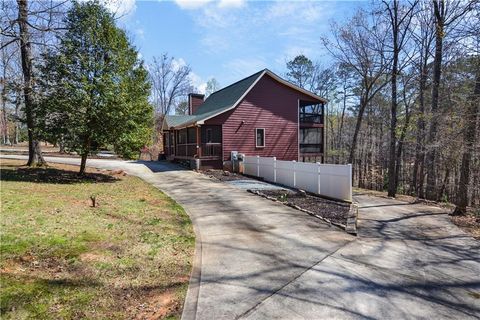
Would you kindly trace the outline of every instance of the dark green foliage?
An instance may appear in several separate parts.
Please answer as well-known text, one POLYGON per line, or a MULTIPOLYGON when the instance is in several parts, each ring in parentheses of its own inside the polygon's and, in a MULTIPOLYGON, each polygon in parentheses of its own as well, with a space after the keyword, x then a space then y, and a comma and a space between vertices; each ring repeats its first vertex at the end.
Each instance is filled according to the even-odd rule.
POLYGON ((314 76, 314 70, 315 68, 313 62, 308 58, 302 54, 297 56, 292 60, 287 62, 287 77, 290 81, 299 86, 305 88, 310 89, 312 77, 314 76))
POLYGON ((111 14, 97 2, 75 2, 67 15, 65 23, 67 31, 59 37, 59 48, 56 52, 50 51, 45 56, 44 63, 40 68, 44 77, 40 84, 43 94, 38 116, 41 120, 40 127, 44 137, 52 141, 63 140, 66 150, 76 152, 84 157, 108 145, 113 145, 116 152, 125 158, 132 158, 138 155, 140 148, 149 142, 153 120, 153 109, 148 100, 150 86, 147 72, 138 58, 136 50, 130 44, 124 31, 117 27, 111 14))

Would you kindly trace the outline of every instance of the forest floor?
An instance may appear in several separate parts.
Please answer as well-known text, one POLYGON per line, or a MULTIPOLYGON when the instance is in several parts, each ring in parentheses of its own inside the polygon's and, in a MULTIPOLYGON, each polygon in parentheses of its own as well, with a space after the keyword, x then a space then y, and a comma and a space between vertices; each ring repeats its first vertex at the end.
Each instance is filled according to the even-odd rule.
POLYGON ((180 318, 191 271, 195 242, 191 221, 182 208, 171 199, 154 187, 136 177, 130 176, 121 171, 87 169, 88 174, 82 179, 77 174, 78 166, 52 164, 47 168, 28 168, 23 166, 24 161, 2 159, 0 163, 2 208, 0 258, 0 314, 2 319, 37 318, 47 319, 68 318, 137 319, 180 318), (96 197, 96 207, 92 206, 91 196, 96 197))
MULTIPOLYGON (((468 233, 476 239, 480 241, 480 208, 473 208, 469 207, 466 216, 450 216, 451 221, 466 232, 468 233)), ((444 202, 437 202, 420 199, 413 196, 397 194, 396 199, 410 203, 424 203, 435 206, 448 209, 453 212, 455 207, 452 203, 444 202)), ((353 191, 356 194, 371 195, 380 197, 389 198, 386 192, 358 188, 354 188, 353 191)))

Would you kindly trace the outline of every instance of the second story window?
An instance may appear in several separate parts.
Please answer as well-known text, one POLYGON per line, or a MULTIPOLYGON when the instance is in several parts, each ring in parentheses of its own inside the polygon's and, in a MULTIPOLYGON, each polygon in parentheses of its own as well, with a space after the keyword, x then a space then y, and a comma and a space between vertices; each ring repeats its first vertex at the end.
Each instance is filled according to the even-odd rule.
POLYGON ((263 128, 257 128, 255 129, 256 141, 256 146, 257 148, 261 148, 265 147, 265 129, 263 128))
POLYGON ((322 124, 323 122, 323 109, 324 105, 322 104, 307 104, 307 102, 300 102, 300 122, 309 123, 315 123, 322 124))

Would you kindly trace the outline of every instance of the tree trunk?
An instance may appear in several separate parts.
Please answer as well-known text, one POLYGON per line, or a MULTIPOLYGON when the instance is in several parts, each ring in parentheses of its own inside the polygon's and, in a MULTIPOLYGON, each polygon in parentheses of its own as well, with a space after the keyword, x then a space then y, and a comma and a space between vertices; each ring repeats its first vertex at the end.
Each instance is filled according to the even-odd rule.
POLYGON ((26 121, 28 133, 29 157, 27 164, 29 166, 40 166, 46 164, 41 152, 40 144, 35 140, 34 131, 34 121, 33 116, 34 100, 32 86, 32 58, 30 38, 27 21, 28 17, 28 7, 27 0, 17 0, 18 8, 18 22, 20 33, 20 39, 21 59, 23 78, 23 87, 26 121))
POLYGON ((85 174, 86 164, 88 153, 89 152, 83 152, 81 156, 81 163, 80 168, 79 175, 83 176, 85 174))
POLYGON ((66 153, 65 150, 65 145, 62 138, 58 141, 59 153, 63 154, 66 153))
POLYGON ((466 214, 466 209, 468 205, 469 184, 470 174, 470 165, 474 148, 476 136, 477 118, 480 111, 479 103, 480 97, 480 63, 477 61, 476 82, 473 95, 468 107, 466 116, 465 117, 467 124, 464 130, 464 148, 460 172, 460 180, 457 194, 455 200, 456 207, 453 213, 455 215, 462 215, 466 214))
POLYGON ((3 143, 6 145, 10 145, 10 142, 8 128, 8 119, 6 105, 6 87, 5 82, 2 88, 1 98, 2 104, 2 116, 3 128, 2 126, 3 143))
POLYGON ((396 160, 395 179, 395 190, 397 190, 399 182, 399 175, 401 164, 401 160, 403 148, 403 146, 406 135, 407 130, 409 125, 410 117, 409 107, 407 103, 405 101, 405 123, 402 129, 399 140, 398 145, 396 156, 396 160))
POLYGON ((444 196, 447 183, 448 180, 450 175, 450 169, 448 166, 446 169, 444 178, 436 200, 438 201, 442 201, 443 196, 444 196))
POLYGON ((424 182, 425 145, 424 147, 425 135, 425 95, 428 72, 427 69, 428 51, 428 46, 423 53, 423 59, 421 63, 419 87, 419 108, 418 113, 416 142, 415 153, 415 160, 414 164, 411 191, 410 193, 413 193, 420 198, 424 198, 423 186, 424 182))
POLYGON ((338 140, 339 148, 343 148, 343 140, 342 136, 343 134, 344 120, 346 108, 346 104, 347 94, 346 90, 347 90, 346 80, 344 80, 343 91, 343 103, 340 121, 339 130, 338 136, 339 136, 338 140))
POLYGON ((392 25, 393 39, 393 59, 391 75, 391 104, 390 139, 389 155, 388 178, 388 197, 395 197, 397 184, 396 181, 397 174, 396 173, 396 137, 397 115, 397 84, 398 62, 399 49, 398 46, 398 32, 397 11, 396 7, 397 3, 398 2, 394 1, 394 8, 392 25))
MULTIPOLYGON (((349 155, 348 163, 352 164, 352 172, 355 165, 354 167, 355 153, 356 149, 358 140, 358 135, 360 131, 363 115, 366 108, 367 101, 363 95, 360 100, 360 102, 359 115, 358 113, 356 124, 349 155)), ((354 172, 353 172, 352 173, 352 177, 354 177, 354 172)))
POLYGON ((427 176, 426 197, 431 200, 435 200, 437 194, 436 189, 436 178, 435 174, 436 164, 436 139, 438 123, 438 114, 439 91, 441 75, 443 48, 444 26, 444 19, 443 12, 439 12, 440 8, 434 2, 435 19, 436 17, 435 26, 436 27, 435 34, 435 53, 433 65, 432 93, 431 104, 432 119, 428 137, 429 149, 427 152, 426 162, 427 168, 427 176))
POLYGON ((15 130, 13 136, 13 144, 18 144, 20 139, 20 116, 19 114, 20 110, 20 106, 22 102, 21 94, 22 94, 20 89, 16 89, 15 100, 15 130))

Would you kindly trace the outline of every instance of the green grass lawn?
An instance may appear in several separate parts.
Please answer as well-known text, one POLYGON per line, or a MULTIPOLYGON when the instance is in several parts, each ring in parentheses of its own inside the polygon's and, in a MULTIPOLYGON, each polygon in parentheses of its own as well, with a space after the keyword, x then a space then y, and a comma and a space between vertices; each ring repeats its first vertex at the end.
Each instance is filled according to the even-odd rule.
POLYGON ((161 192, 138 178, 116 172, 90 170, 86 178, 80 179, 77 175, 78 167, 53 164, 48 169, 22 167, 23 161, 1 160, 1 175, 0 310, 2 319, 70 319, 87 318, 104 319, 179 318, 189 281, 195 241, 191 222, 182 208, 161 192), (96 196, 97 206, 92 208, 90 199, 92 195, 96 196))

